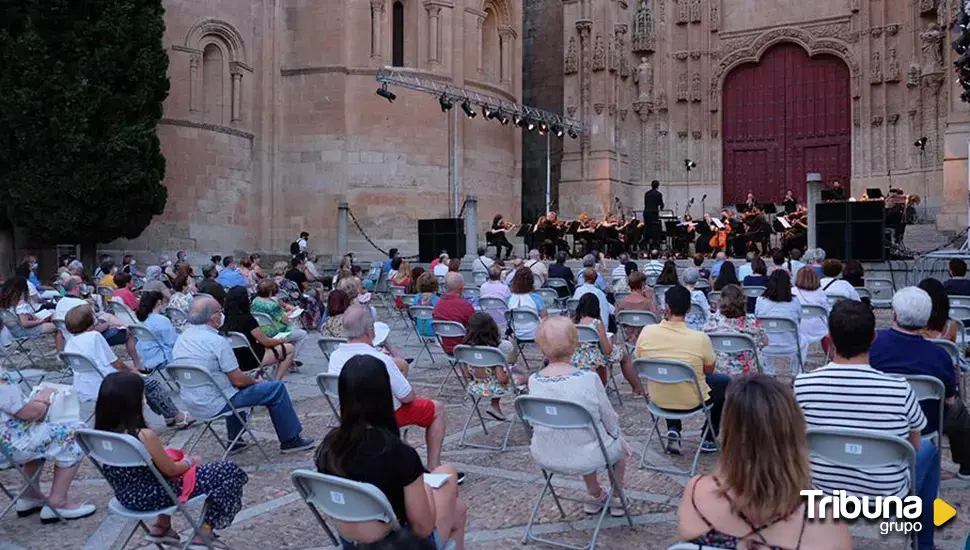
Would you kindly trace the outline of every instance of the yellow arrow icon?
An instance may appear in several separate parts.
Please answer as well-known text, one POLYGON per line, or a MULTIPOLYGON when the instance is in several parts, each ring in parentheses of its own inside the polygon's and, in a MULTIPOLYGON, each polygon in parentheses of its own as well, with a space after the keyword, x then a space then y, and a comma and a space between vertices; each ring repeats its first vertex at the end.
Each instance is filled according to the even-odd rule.
POLYGON ((956 516, 956 510, 951 506, 940 498, 936 498, 933 503, 933 519, 935 527, 939 527, 946 523, 956 516))

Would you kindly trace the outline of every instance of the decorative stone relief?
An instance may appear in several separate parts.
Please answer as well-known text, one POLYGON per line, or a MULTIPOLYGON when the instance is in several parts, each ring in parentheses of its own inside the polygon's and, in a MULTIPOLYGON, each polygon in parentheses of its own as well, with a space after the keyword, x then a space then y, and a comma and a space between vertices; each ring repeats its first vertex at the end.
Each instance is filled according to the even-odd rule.
POLYGON ((921 15, 931 14, 936 12, 938 0, 918 0, 918 8, 921 15))
POLYGON ((878 127, 882 125, 884 118, 880 115, 876 115, 871 118, 871 125, 874 127, 878 127))
POLYGON ((886 34, 889 36, 896 36, 900 28, 900 25, 896 24, 892 24, 885 27, 886 34))
POLYGON ((615 25, 615 30, 617 63, 617 69, 621 78, 626 78, 630 76, 630 65, 625 44, 625 36, 629 30, 626 24, 615 25))
POLYGON ((880 27, 875 27, 870 30, 870 34, 873 39, 877 39, 878 38, 882 35, 883 29, 880 27))
POLYGON ((634 53, 643 52, 654 52, 656 46, 655 32, 652 14, 647 0, 640 0, 638 9, 634 17, 633 30, 633 41, 632 45, 634 53))
POLYGON ((925 31, 920 34, 922 57, 922 70, 923 74, 929 74, 943 71, 943 56, 941 47, 944 34, 937 23, 930 23, 925 31))
POLYGON ((646 122, 647 119, 652 110, 650 103, 645 101, 635 101, 632 105, 633 109, 639 116, 640 122, 646 122))
POLYGON ((593 104, 593 105, 595 113, 598 115, 602 114, 603 111, 605 107, 605 104, 601 102, 597 102, 593 104))
POLYGON ((699 140, 701 139, 703 134, 702 131, 698 130, 694 130, 691 134, 693 139, 695 140, 699 140))
POLYGON ((856 13, 860 11, 860 0, 849 0, 849 4, 850 10, 852 13, 856 13))
MULTIPOLYGON (((581 116, 583 120, 588 122, 591 93, 591 46, 590 42, 592 25, 592 21, 584 19, 576 21, 576 27, 580 35, 581 63, 581 92, 580 103, 583 109, 581 116)), ((588 150, 590 145, 590 136, 591 132, 582 132, 580 141, 582 150, 588 150)))
POLYGON ((837 38, 842 40, 849 41, 852 32, 848 24, 844 23, 832 23, 810 28, 812 35, 817 38, 837 38))
POLYGON ((712 129, 710 133, 711 133, 712 140, 713 139, 717 139, 719 135, 719 133, 717 129, 712 129))
POLYGON ((674 0, 676 3, 676 24, 687 24, 689 21, 689 4, 691 0, 674 0))
POLYGON ((689 12, 690 22, 695 23, 701 23, 701 0, 690 0, 690 5, 689 12))
POLYGON ((895 48, 889 48, 887 55, 887 67, 885 77, 885 82, 898 82, 900 79, 900 69, 895 48))
POLYGON ((920 67, 915 61, 909 67, 907 75, 907 87, 911 89, 919 86, 919 81, 921 76, 921 72, 920 67))
POLYGON ((606 69, 606 55, 603 37, 601 33, 597 33, 595 39, 593 51, 592 66, 592 71, 601 71, 606 69))
POLYGON ((607 111, 608 115, 612 117, 616 115, 616 105, 614 104, 609 104, 607 107, 607 111))
POLYGON ((679 102, 685 102, 689 100, 689 91, 688 76, 686 72, 682 72, 678 77, 677 85, 676 90, 676 100, 679 102))
POLYGON ((689 53, 686 51, 673 52, 672 57, 680 61, 685 61, 688 57, 689 53))
POLYGON ((666 91, 662 90, 658 94, 655 105, 658 112, 666 112, 668 109, 667 96, 666 91))
POLYGON ((648 62, 646 57, 642 57, 634 76, 634 81, 637 85, 639 101, 650 101, 653 96, 653 86, 654 86, 652 65, 648 62))
POLYGON ((702 92, 701 77, 699 72, 694 72, 692 76, 690 87, 690 94, 689 92, 691 102, 701 102, 702 92))
POLYGON ((719 22, 720 18, 719 13, 719 4, 720 0, 711 0, 710 9, 710 26, 709 28, 710 32, 719 32, 719 22))
POLYGON ((566 109, 569 117, 574 117, 577 110, 577 107, 574 105, 568 105, 566 109))
POLYGON ((698 50, 693 50, 689 52, 689 57, 692 59, 697 60, 701 58, 702 52, 698 50))
POLYGON ((570 75, 578 72, 578 57, 576 37, 572 36, 569 40, 564 65, 564 75, 570 75))
POLYGON ((875 85, 880 84, 883 82, 881 54, 877 51, 873 51, 871 54, 870 65, 870 82, 875 85))
POLYGON ((614 35, 607 40, 607 51, 606 55, 607 61, 607 67, 608 71, 613 73, 617 72, 619 64, 618 59, 617 36, 614 30, 614 35))
POLYGON ((682 140, 686 140, 688 133, 686 130, 679 130, 678 129, 677 134, 678 139, 682 140))

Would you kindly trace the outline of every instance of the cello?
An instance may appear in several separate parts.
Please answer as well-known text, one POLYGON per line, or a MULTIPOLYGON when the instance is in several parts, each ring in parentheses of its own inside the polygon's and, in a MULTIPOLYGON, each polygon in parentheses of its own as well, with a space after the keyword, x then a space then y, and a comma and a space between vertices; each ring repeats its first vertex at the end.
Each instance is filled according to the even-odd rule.
POLYGON ((731 227, 726 217, 722 220, 723 228, 715 229, 714 233, 710 239, 709 242, 710 247, 715 251, 722 251, 726 250, 731 227))

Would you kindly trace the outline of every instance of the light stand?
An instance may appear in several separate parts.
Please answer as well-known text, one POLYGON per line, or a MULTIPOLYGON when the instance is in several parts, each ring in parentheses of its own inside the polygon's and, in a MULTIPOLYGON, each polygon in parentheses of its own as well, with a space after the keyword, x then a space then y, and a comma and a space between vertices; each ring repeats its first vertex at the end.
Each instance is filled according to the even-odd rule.
POLYGON ((687 173, 686 181, 687 201, 687 213, 689 214, 691 202, 690 199, 690 174, 693 169, 697 167, 696 163, 690 159, 685 159, 684 163, 687 173))
POLYGON ((927 180, 924 168, 924 159, 925 147, 928 141, 927 137, 923 136, 914 141, 914 147, 919 148, 920 162, 920 169, 923 185, 923 194, 922 198, 923 208, 923 221, 928 221, 927 205, 928 201, 927 192, 927 180))

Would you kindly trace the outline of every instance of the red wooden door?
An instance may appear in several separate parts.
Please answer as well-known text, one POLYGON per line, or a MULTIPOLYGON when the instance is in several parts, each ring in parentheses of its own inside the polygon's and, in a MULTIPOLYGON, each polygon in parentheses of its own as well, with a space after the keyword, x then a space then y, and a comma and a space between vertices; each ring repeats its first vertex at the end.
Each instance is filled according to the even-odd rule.
POLYGON ((723 89, 723 201, 726 206, 742 202, 750 189, 759 202, 780 202, 787 188, 791 188, 799 200, 804 200, 806 173, 818 172, 827 183, 838 179, 850 194, 851 146, 850 80, 848 68, 841 59, 826 55, 811 57, 796 44, 780 44, 769 49, 758 63, 742 65, 727 75, 723 89))

